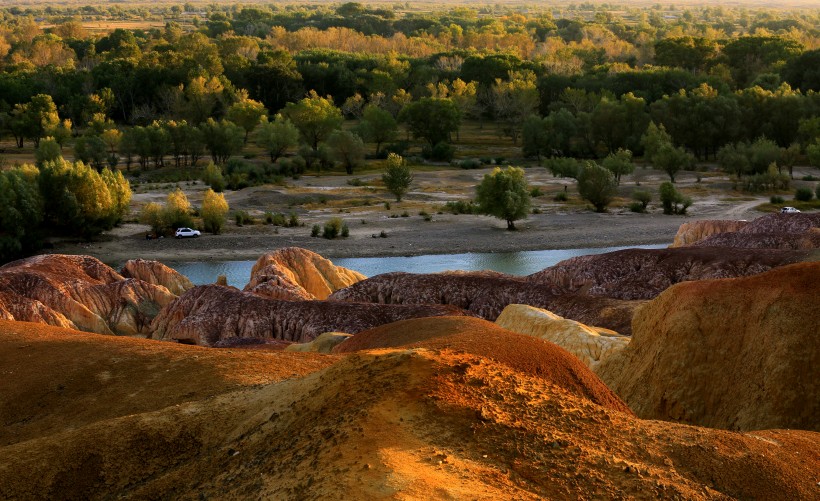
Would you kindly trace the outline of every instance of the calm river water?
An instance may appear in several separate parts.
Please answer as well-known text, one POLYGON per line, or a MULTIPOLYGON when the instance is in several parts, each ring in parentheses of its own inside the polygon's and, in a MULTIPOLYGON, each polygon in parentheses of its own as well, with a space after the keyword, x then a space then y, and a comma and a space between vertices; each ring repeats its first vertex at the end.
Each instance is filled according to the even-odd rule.
MULTIPOLYGON (((513 275, 529 275, 566 259, 583 255, 600 254, 630 247, 609 247, 493 253, 476 253, 427 255, 403 257, 341 258, 332 259, 334 264, 357 271, 369 277, 384 273, 398 271, 413 273, 432 273, 450 270, 460 270, 467 271, 490 270, 513 275)), ((197 285, 214 283, 219 275, 226 275, 229 285, 242 289, 249 280, 251 270, 255 261, 217 261, 213 262, 164 262, 184 275, 197 285)), ((631 246, 639 248, 653 249, 668 247, 664 245, 631 246)))

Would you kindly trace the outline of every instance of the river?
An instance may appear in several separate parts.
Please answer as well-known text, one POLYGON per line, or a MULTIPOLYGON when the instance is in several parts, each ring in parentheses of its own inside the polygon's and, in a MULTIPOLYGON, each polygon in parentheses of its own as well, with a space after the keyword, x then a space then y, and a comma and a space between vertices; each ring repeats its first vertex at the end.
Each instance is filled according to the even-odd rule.
MULTIPOLYGON (((332 260, 334 264, 357 271, 369 277, 384 273, 399 271, 413 273, 432 273, 450 270, 460 270, 467 271, 490 270, 513 275, 529 275, 566 259, 578 256, 604 253, 629 248, 640 248, 651 249, 666 248, 667 244, 624 247, 587 248, 491 253, 476 253, 425 255, 404 257, 338 258, 332 260)), ((169 266, 186 276, 196 285, 214 283, 219 275, 226 275, 229 284, 241 289, 247 284, 254 261, 216 261, 212 262, 164 262, 169 266)))

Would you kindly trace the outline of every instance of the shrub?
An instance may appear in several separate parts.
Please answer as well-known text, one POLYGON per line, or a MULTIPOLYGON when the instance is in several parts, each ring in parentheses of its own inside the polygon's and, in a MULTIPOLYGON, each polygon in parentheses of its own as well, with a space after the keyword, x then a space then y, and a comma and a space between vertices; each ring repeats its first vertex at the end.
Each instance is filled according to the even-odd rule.
POLYGON ((401 213, 401 217, 405 218, 408 217, 409 217, 409 213, 406 211, 405 211, 401 213))
POLYGON ((324 224, 322 236, 327 239, 333 239, 340 235, 345 224, 341 218, 336 217, 332 218, 324 224))
POLYGON ((593 162, 587 162, 578 175, 578 187, 579 193, 583 199, 591 203, 595 208, 596 212, 605 212, 607 207, 612 201, 616 192, 616 180, 614 175, 607 169, 593 162))
POLYGON ((469 170, 481 168, 482 164, 480 160, 476 159, 466 159, 456 162, 457 166, 463 169, 467 169, 469 170))
POLYGON ((300 223, 297 216, 294 212, 290 212, 289 218, 287 222, 286 227, 297 227, 301 224, 300 223))
POLYGON ((640 202, 635 201, 637 202, 632 202, 629 206, 630 211, 637 213, 642 213, 646 212, 644 205, 640 202))
POLYGON ((471 200, 466 201, 462 200, 457 201, 450 201, 445 203, 444 208, 445 210, 455 215, 462 214, 476 214, 478 210, 477 205, 471 200))
POLYGON ((802 187, 795 191, 794 199, 798 201, 810 201, 813 196, 812 190, 810 188, 802 187))
POLYGON ((349 236, 349 228, 347 224, 345 223, 343 223, 341 230, 341 237, 346 238, 349 236))
POLYGON ((530 191, 530 197, 533 198, 539 197, 543 195, 543 193, 539 187, 533 187, 530 191))
POLYGON ((318 237, 321 231, 321 226, 317 224, 314 224, 312 227, 311 233, 311 237, 318 237))
POLYGON ((235 221, 237 226, 242 226, 246 224, 254 224, 253 218, 249 215, 247 211, 242 210, 238 211, 234 214, 235 221))
POLYGON ((447 142, 441 141, 431 148, 429 146, 425 146, 422 151, 422 156, 425 158, 438 161, 446 161, 448 162, 452 160, 455 154, 455 148, 447 142))
POLYGON ((630 210, 633 210, 633 212, 646 212, 647 207, 652 198, 651 193, 645 190, 635 190, 632 195, 633 200, 641 206, 640 210, 636 211, 632 208, 634 204, 630 205, 630 210))
POLYGON ((692 202, 691 198, 685 197, 675 189, 674 185, 670 182, 665 182, 660 185, 660 198, 663 208, 664 214, 685 214, 688 207, 691 206, 692 202))
POLYGON ((817 199, 820 199, 820 184, 818 184, 815 188, 815 195, 817 199))
POLYGON ((560 192, 554 196, 554 201, 560 202, 564 202, 568 201, 568 196, 566 192, 560 192))
POLYGON ((786 201, 784 199, 782 196, 774 195, 770 197, 770 203, 777 205, 782 204, 786 201))

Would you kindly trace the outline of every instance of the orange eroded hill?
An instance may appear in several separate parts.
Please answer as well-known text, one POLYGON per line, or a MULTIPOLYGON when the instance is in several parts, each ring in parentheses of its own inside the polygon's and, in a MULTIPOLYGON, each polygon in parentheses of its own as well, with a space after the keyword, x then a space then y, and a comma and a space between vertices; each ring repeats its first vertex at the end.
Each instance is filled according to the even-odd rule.
POLYGON ((546 499, 611 498, 619 497, 709 499, 741 498, 782 499, 811 498, 816 492, 817 473, 820 469, 820 434, 800 431, 769 431, 746 434, 638 420, 631 415, 598 406, 538 377, 476 355, 449 350, 395 349, 352 354, 325 369, 302 378, 245 389, 148 413, 127 415, 0 449, 0 498, 60 498, 287 499, 546 499))
POLYGON ((0 321, 0 446, 11 444, 122 416, 153 411, 184 402, 203 399, 249 386, 263 384, 306 374, 332 364, 333 357, 291 353, 209 349, 165 342, 97 335, 32 323, 0 321))
POLYGON ((539 377, 574 394, 615 410, 630 412, 627 406, 616 396, 577 358, 558 346, 533 337, 514 333, 485 320, 471 317, 433 317, 400 321, 360 332, 334 348, 333 353, 343 353, 388 347, 425 348, 437 350, 447 349, 485 357, 510 367, 515 371, 539 377))

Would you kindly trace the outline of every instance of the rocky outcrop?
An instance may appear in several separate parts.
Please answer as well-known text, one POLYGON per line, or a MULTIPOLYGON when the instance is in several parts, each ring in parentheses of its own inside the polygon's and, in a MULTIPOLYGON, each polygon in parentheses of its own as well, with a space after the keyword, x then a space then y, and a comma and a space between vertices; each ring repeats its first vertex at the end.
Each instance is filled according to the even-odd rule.
POLYGON ((409 318, 464 314, 460 309, 449 306, 429 305, 391 305, 357 304, 332 301, 292 301, 271 299, 230 287, 215 285, 205 285, 191 289, 161 311, 152 324, 152 338, 208 346, 233 338, 279 339, 304 343, 312 340, 321 333, 338 331, 354 333, 379 325, 409 318))
POLYGON ((632 340, 626 349, 604 361, 598 372, 607 384, 621 396, 639 416, 728 429, 751 430, 770 428, 796 428, 820 431, 820 328, 816 317, 820 300, 820 263, 802 263, 773 270, 753 277, 681 283, 672 287, 636 312, 632 340))
POLYGON ((672 285, 686 281, 747 276, 761 273, 776 267, 811 259, 811 251, 760 249, 736 249, 685 247, 673 249, 629 249, 602 254, 582 256, 569 259, 527 277, 530 282, 549 288, 558 293, 569 293, 625 299, 651 299, 672 285))
POLYGON ((173 294, 177 296, 194 287, 193 283, 186 277, 169 267, 157 261, 138 259, 127 261, 120 272, 123 277, 141 280, 150 284, 159 285, 165 287, 173 294))
POLYGON ((614 410, 630 413, 628 407, 617 397, 585 366, 575 357, 553 344, 545 343, 531 336, 521 335, 502 328, 495 324, 481 319, 468 317, 439 317, 406 320, 377 327, 359 333, 338 345, 332 352, 337 353, 350 353, 358 351, 394 347, 448 350, 476 355, 505 365, 518 372, 535 376, 558 386, 573 394, 614 410))
POLYGON ((311 352, 328 354, 331 353, 334 347, 351 337, 351 334, 335 332, 327 332, 320 335, 311 341, 307 343, 291 344, 283 350, 293 352, 311 352))
POLYGON ((699 242, 712 235, 727 232, 735 232, 746 226, 749 222, 741 220, 699 220, 701 221, 688 222, 681 224, 671 246, 673 248, 687 246, 699 242))
POLYGON ((789 249, 796 250, 820 248, 820 214, 816 213, 808 214, 801 213, 795 214, 782 214, 778 213, 768 215, 755 219, 737 230, 714 234, 692 245, 700 247, 721 247, 767 249, 789 249))
POLYGON ((471 312, 493 322, 508 304, 525 304, 549 310, 589 325, 603 326, 625 334, 630 332, 632 312, 639 302, 617 300, 566 293, 559 288, 518 277, 489 272, 451 272, 431 274, 412 274, 396 272, 383 274, 364 280, 331 295, 330 300, 387 304, 441 304, 452 305, 471 312))
POLYGON ((96 333, 124 335, 146 335, 151 321, 161 308, 169 304, 175 297, 165 287, 150 284, 141 280, 123 277, 97 259, 88 256, 40 255, 10 263, 0 267, 0 301, 3 318, 39 322, 96 333))
POLYGON ((513 332, 538 338, 555 344, 574 355, 591 369, 596 372, 600 363, 608 357, 624 349, 629 342, 629 338, 611 330, 587 326, 581 323, 561 317, 549 311, 525 305, 508 305, 495 322, 499 326, 513 332))
POLYGON ((334 265, 332 262, 313 252, 302 248, 288 247, 264 255, 257 260, 251 272, 251 280, 243 290, 276 299, 290 299, 294 300, 313 299, 325 300, 332 293, 366 278, 358 272, 334 265))

